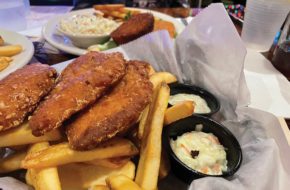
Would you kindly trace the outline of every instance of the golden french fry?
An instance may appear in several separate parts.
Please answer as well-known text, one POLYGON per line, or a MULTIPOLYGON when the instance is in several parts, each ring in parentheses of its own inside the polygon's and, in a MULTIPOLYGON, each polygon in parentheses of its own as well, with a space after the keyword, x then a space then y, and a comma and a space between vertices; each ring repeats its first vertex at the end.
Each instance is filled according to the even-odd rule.
POLYGON ((121 13, 117 11, 112 11, 111 10, 110 15, 116 18, 124 19, 126 16, 126 14, 125 13, 121 13))
POLYGON ((20 45, 9 45, 5 46, 0 46, 0 56, 13 56, 21 52, 22 50, 22 46, 20 45))
POLYGON ((106 4, 105 7, 105 9, 111 11, 123 9, 125 8, 125 5, 123 4, 106 4))
POLYGON ((138 138, 141 139, 142 139, 145 126, 149 111, 149 104, 144 110, 142 113, 141 118, 139 123, 138 132, 138 138))
POLYGON ((4 43, 4 39, 0 36, 0 46, 3 46, 5 42, 4 43))
POLYGON ((61 166, 57 168, 59 168, 59 172, 62 188, 62 190, 86 190, 90 187, 92 187, 98 185, 106 185, 105 179, 109 176, 112 175, 123 174, 130 178, 131 179, 133 179, 135 175, 135 167, 134 163, 130 161, 122 167, 117 169, 113 169, 97 166, 87 164, 79 163, 73 163, 61 166))
POLYGON ((95 5, 93 6, 95 10, 105 10, 112 11, 122 9, 126 6, 123 4, 104 4, 102 5, 95 5))
POLYGON ((192 101, 183 101, 185 102, 181 102, 167 109, 165 115, 164 119, 164 123, 165 125, 169 125, 169 124, 181 119, 188 117, 192 115, 194 111, 194 102, 192 101))
POLYGON ((164 178, 169 174, 171 167, 169 159, 167 154, 165 150, 164 152, 164 150, 162 147, 161 158, 160 162, 159 175, 159 180, 163 179, 164 178))
POLYGON ((105 185, 95 185, 97 186, 90 187, 88 190, 111 190, 105 185))
POLYGON ((96 166, 100 166, 108 168, 119 168, 123 166, 130 161, 130 157, 126 157, 127 156, 123 157, 118 157, 114 158, 102 159, 94 160, 86 162, 87 164, 91 164, 96 166))
POLYGON ((0 71, 4 70, 5 69, 9 66, 9 62, 5 61, 1 61, 0 64, 0 71))
POLYGON ((101 10, 105 9, 105 5, 101 4, 99 5, 95 5, 92 7, 96 10, 101 10))
POLYGON ((116 10, 120 13, 124 13, 127 14, 128 11, 124 8, 120 8, 116 10))
POLYGON ((113 175, 109 176, 106 180, 107 184, 111 190, 142 190, 134 181, 126 176, 121 174, 122 175, 113 175))
MULTIPOLYGON (((29 169, 27 172, 26 177, 27 183, 32 185, 33 186, 35 190, 61 190, 61 186, 58 174, 57 168, 55 167, 49 167, 51 168, 37 169, 29 169)), ((35 153, 46 149, 50 147, 48 142, 40 142, 42 143, 37 143, 31 146, 28 152, 28 155, 33 154, 35 153)))
POLYGON ((37 143, 37 142, 52 141, 60 140, 62 138, 61 134, 59 130, 55 130, 45 134, 45 135, 38 137, 34 137, 36 136, 32 135, 32 132, 28 124, 28 122, 27 122, 23 124, 22 125, 10 130, 6 131, 0 133, 0 147, 7 147, 21 145, 37 143))
POLYGON ((2 56, 0 58, 0 63, 7 62, 9 63, 14 60, 10 57, 2 56))
POLYGON ((154 92, 153 102, 151 103, 149 112, 144 130, 140 154, 139 165, 138 163, 137 173, 135 181, 142 189, 147 190, 155 190, 157 187, 159 169, 160 165, 161 149, 161 140, 163 124, 165 112, 167 107, 170 94, 170 90, 166 83, 162 82, 160 86, 155 89, 158 93, 154 92))
POLYGON ((5 69, 9 66, 9 64, 13 59, 10 57, 1 57, 0 55, 0 71, 1 71, 5 69))
POLYGON ((5 158, 0 160, 0 173, 6 173, 17 170, 21 169, 21 162, 25 157, 26 155, 26 151, 20 151, 22 152, 17 152, 5 158))
MULTIPOLYGON (((144 130, 148 116, 149 111, 150 109, 153 110, 154 108, 153 109, 154 104, 152 103, 146 107, 142 113, 141 118, 139 123, 138 132, 138 138, 141 139, 142 139, 144 131, 144 130)), ((150 76, 150 80, 153 85, 154 91, 153 97, 156 97, 158 92, 157 87, 158 89, 160 85, 164 80, 162 76, 167 75, 168 74, 160 74, 160 72, 156 73, 155 73, 150 76)), ((172 76, 174 77, 173 74, 172 76)))
POLYGON ((117 138, 111 140, 92 150, 84 151, 77 151, 70 148, 68 143, 63 143, 54 145, 44 150, 28 155, 22 162, 22 168, 40 168, 56 166, 76 162, 82 162, 89 161, 97 159, 102 159, 115 157, 128 156, 132 156, 138 154, 138 150, 133 144, 133 143, 126 139, 117 138))
POLYGON ((150 76, 150 80, 152 83, 154 87, 158 85, 160 82, 164 81, 168 84, 172 83, 177 81, 177 79, 173 74, 166 72, 158 72, 150 76))
POLYGON ((25 180, 27 184, 33 186, 33 182, 31 176, 31 170, 27 170, 25 176, 25 180))
MULTIPOLYGON (((154 87, 155 88, 159 85, 160 85, 162 81, 166 81, 164 82, 169 83, 175 82, 177 81, 176 77, 170 73, 166 72, 157 72, 156 74, 154 68, 150 65, 151 70, 150 68, 152 75, 151 73, 150 80, 154 87)), ((149 110, 149 106, 147 106, 144 110, 141 117, 139 124, 138 131, 138 138, 140 139, 142 138, 144 129, 148 114, 149 110)))

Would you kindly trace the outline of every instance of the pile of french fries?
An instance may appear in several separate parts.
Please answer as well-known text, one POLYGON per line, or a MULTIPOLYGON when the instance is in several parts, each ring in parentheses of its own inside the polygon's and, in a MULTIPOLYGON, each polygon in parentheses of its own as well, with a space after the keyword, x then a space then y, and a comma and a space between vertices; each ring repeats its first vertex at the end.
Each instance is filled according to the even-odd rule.
POLYGON ((26 182, 37 190, 142 190, 157 190, 158 180, 167 176, 170 169, 170 165, 166 153, 162 148, 162 130, 164 126, 164 121, 167 125, 177 120, 191 115, 193 111, 188 102, 167 108, 170 95, 170 89, 167 84, 178 81, 175 76, 166 72, 155 72, 152 67, 150 81, 152 82, 154 91, 152 101, 143 112, 140 118, 139 126, 134 133, 135 139, 118 137, 106 142, 94 149, 86 151, 78 151, 71 149, 59 130, 55 130, 40 137, 36 137, 32 135, 31 130, 27 123, 17 128, 4 132, 0 134, 0 147, 14 149, 14 153, 4 158, 0 159, 0 173, 3 174, 22 169, 26 169, 26 182), (131 158, 139 154, 139 159, 138 166, 132 162, 131 158), (138 142, 139 146, 131 142, 138 142))
POLYGON ((4 39, 0 36, 0 71, 1 71, 8 67, 9 65, 13 60, 12 56, 19 54, 22 50, 22 46, 20 45, 5 45, 4 39))
POLYGON ((124 4, 106 4, 102 5, 94 5, 94 9, 101 12, 105 18, 113 19, 116 20, 123 21, 129 18, 130 16, 135 15, 140 13, 140 12, 135 10, 131 10, 127 8, 126 8, 124 4))

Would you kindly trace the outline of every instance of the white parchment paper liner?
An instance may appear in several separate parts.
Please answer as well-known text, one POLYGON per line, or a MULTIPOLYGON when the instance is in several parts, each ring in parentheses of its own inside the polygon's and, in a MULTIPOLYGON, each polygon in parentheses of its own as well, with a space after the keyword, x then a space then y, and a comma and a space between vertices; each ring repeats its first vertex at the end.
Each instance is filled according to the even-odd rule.
MULTIPOLYGON (((216 118, 232 131, 238 140, 242 148, 243 154, 243 163, 239 170, 230 178, 218 178, 208 177, 199 179, 193 181, 189 188, 191 190, 201 189, 204 190, 250 189, 273 190, 280 189, 282 190, 290 188, 290 162, 289 160, 290 150, 279 123, 276 117, 272 114, 245 107, 247 106, 250 99, 245 80, 243 70, 246 51, 239 37, 222 4, 212 4, 198 15, 193 20, 183 33, 177 37, 176 42, 171 39, 166 31, 161 31, 152 33, 120 47, 109 51, 120 51, 129 59, 136 59, 149 62, 157 71, 168 71, 173 73, 178 77, 179 81, 195 84, 208 90, 217 96, 221 103, 221 110, 216 118)), ((167 190, 174 189, 181 189, 182 183, 175 178, 169 176, 165 186, 167 190)), ((54 66, 59 72, 70 62, 65 62, 54 66)), ((0 179, 0 188, 3 184, 4 179, 0 179)), ((22 190, 26 188, 18 188, 22 190)))

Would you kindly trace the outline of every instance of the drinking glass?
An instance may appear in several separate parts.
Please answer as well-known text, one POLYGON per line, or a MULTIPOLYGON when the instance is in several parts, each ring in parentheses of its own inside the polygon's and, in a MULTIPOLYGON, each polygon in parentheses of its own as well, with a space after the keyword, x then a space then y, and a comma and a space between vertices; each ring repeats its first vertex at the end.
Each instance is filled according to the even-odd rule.
POLYGON ((248 48, 256 50, 261 52, 269 50, 272 43, 276 34, 279 30, 282 24, 285 19, 290 8, 290 2, 287 0, 248 0, 246 5, 245 18, 241 37, 247 47, 248 48))
POLYGON ((26 23, 27 25, 26 18, 26 14, 28 13, 29 9, 29 0, 0 0, 0 28, 3 28, 8 30, 19 31, 26 29, 26 23))

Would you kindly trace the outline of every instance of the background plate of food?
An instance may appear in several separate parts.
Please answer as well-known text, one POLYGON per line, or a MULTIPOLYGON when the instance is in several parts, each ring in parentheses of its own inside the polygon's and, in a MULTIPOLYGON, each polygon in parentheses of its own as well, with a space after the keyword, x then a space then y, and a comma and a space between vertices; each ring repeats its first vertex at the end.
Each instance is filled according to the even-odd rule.
POLYGON ((30 41, 25 37, 17 33, 10 31, 2 29, 0 29, 0 80, 9 74, 17 69, 22 67, 28 63, 32 57, 34 52, 34 48, 32 42, 30 41))
POLYGON ((77 55, 81 55, 85 53, 89 50, 97 50, 101 51, 113 48, 119 45, 135 39, 152 31, 165 29, 169 31, 171 37, 173 38, 184 29, 184 25, 176 20, 172 17, 155 11, 135 8, 127 8, 122 5, 97 5, 93 8, 75 11, 69 13, 50 20, 43 28, 43 36, 53 46, 65 52, 77 55), (128 39, 122 35, 129 35, 128 39), (150 17, 151 14, 154 16, 151 19, 150 17), (146 14, 141 13, 150 13, 150 15, 146 14), (137 16, 137 18, 133 19, 132 18, 137 16), (130 21, 130 23, 125 24, 125 23, 130 21))

